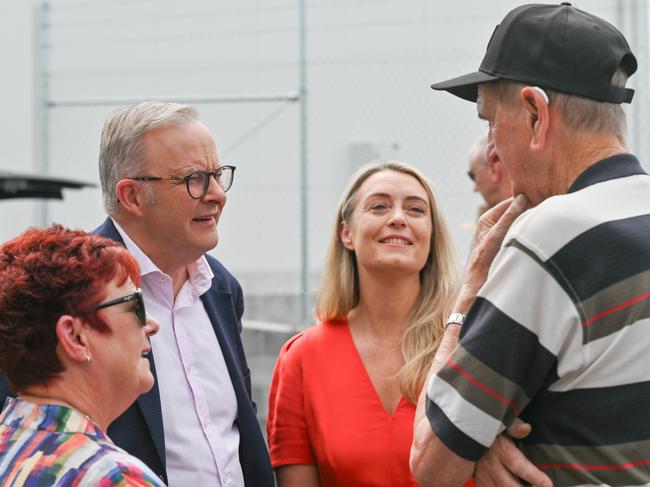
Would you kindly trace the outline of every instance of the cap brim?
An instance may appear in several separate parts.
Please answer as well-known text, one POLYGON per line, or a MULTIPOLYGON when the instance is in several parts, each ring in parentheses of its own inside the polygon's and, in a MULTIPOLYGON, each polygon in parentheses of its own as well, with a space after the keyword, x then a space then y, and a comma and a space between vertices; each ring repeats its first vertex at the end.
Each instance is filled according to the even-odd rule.
POLYGON ((444 81, 432 84, 431 88, 435 90, 444 90, 454 95, 469 101, 476 102, 478 93, 477 86, 480 84, 501 79, 495 76, 479 71, 476 72, 472 73, 444 81))

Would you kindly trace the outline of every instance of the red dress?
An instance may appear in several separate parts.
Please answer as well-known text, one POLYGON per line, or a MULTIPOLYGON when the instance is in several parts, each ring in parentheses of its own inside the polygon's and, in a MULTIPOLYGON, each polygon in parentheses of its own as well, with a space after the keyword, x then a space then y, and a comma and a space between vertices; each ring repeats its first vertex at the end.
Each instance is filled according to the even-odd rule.
POLYGON ((270 452, 273 467, 296 464, 316 465, 319 471, 321 486, 413 487, 418 485, 409 470, 409 454, 412 441, 415 406, 403 396, 391 416, 386 412, 372 384, 354 343, 347 322, 333 323, 326 322, 306 330, 291 338, 282 348, 274 372, 270 391, 267 427, 270 452))

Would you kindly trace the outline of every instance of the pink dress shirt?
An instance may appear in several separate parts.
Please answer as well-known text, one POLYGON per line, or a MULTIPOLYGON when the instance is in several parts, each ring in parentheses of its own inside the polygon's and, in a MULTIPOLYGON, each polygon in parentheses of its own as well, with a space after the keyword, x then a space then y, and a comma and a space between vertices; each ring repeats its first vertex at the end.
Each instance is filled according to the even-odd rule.
POLYGON ((166 467, 170 486, 244 486, 243 474, 239 460, 239 433, 236 423, 238 407, 235 394, 218 340, 200 298, 210 288, 213 274, 204 256, 187 267, 189 277, 174 300, 171 278, 160 270, 115 221, 113 221, 128 250, 137 260, 141 268, 143 295, 147 311, 160 322, 160 330, 151 340, 159 387, 165 439, 166 467))

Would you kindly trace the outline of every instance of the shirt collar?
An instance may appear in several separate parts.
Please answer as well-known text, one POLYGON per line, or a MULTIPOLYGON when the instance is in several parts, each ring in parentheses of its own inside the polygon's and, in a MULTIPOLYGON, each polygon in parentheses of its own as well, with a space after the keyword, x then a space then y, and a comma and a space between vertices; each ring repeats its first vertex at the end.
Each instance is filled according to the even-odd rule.
POLYGON ((637 158, 633 154, 626 153, 612 156, 601 160, 593 164, 583 171, 568 189, 567 193, 575 192, 595 184, 609 180, 635 175, 645 175, 646 173, 641 166, 637 158))
MULTIPOLYGON (((214 276, 205 256, 201 256, 198 260, 188 265, 187 269, 190 283, 199 296, 210 289, 212 280, 214 276)), ((126 248, 139 264, 141 271, 141 276, 154 273, 164 274, 156 265, 139 247, 129 236, 124 229, 120 226, 118 222, 112 219, 116 229, 122 238, 126 248)))
POLYGON ((111 218, 117 230, 124 242, 125 246, 128 251, 136 260, 140 267, 141 273, 140 271, 141 276, 156 272, 161 272, 157 266, 153 262, 139 247, 129 236, 123 228, 119 224, 117 221, 111 218))
POLYGON ((107 435, 86 416, 74 409, 65 406, 48 404, 39 404, 17 398, 8 397, 5 403, 5 407, 0 415, 0 423, 14 429, 29 429, 69 434, 80 433, 105 441, 111 442, 107 435))
POLYGON ((193 263, 187 266, 187 269, 190 283, 199 297, 210 289, 214 275, 204 255, 203 256, 193 263))

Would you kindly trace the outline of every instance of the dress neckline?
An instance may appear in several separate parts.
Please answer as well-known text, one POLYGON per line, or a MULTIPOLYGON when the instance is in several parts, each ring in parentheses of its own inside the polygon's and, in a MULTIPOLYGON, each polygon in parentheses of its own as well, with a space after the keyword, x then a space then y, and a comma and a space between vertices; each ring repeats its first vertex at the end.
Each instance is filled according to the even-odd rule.
POLYGON ((359 368, 364 381, 366 385, 372 392, 373 397, 372 402, 382 411, 386 418, 393 419, 401 409, 410 404, 407 398, 402 393, 399 400, 391 412, 386 409, 371 379, 357 347, 351 332, 349 323, 347 319, 334 326, 342 326, 350 347, 354 356, 354 360, 359 368))

